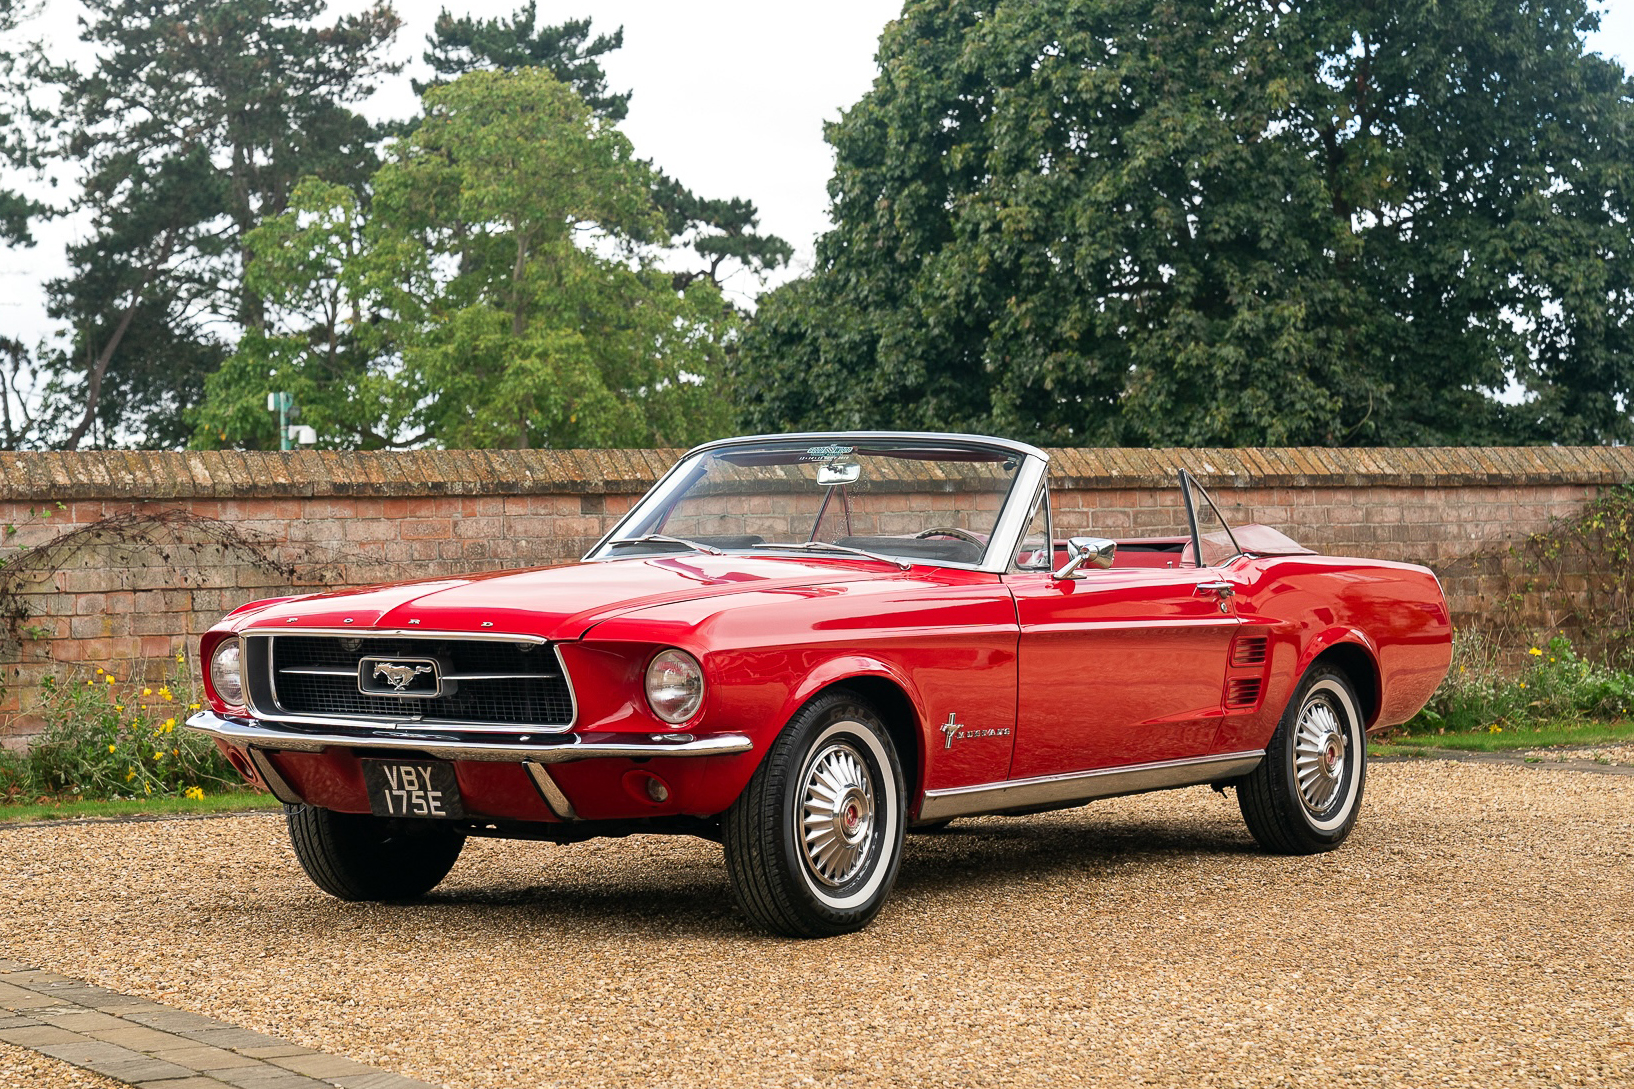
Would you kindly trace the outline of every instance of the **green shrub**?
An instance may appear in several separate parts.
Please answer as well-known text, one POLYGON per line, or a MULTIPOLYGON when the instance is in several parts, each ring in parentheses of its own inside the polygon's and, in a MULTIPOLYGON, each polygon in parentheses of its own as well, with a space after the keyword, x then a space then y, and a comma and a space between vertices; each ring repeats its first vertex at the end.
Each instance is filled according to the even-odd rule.
POLYGON ((1625 719, 1634 696, 1634 674, 1596 663, 1581 656, 1565 636, 1556 636, 1543 647, 1529 647, 1521 670, 1505 668, 1503 654, 1491 640, 1474 629, 1456 632, 1453 645, 1453 659, 1447 676, 1424 709, 1403 728, 1409 733, 1492 731, 1590 721, 1605 722, 1625 719))
POLYGON ((43 679, 41 712, 47 725, 23 753, 8 753, 0 759, 0 798, 27 799, 44 796, 107 799, 168 795, 200 796, 239 785, 239 778, 209 739, 181 728, 181 721, 199 706, 194 684, 187 672, 178 670, 156 687, 136 682, 121 682, 99 667, 93 675, 43 679))

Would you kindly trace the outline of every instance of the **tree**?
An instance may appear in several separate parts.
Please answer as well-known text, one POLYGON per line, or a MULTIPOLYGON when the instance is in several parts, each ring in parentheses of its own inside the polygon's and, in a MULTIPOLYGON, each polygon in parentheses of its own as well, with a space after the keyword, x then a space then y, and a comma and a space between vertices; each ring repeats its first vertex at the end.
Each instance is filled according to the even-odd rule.
POLYGON ((251 233, 252 283, 268 294, 272 322, 252 332, 209 384, 209 398, 199 416, 202 443, 266 441, 265 390, 294 391, 305 415, 334 445, 585 446, 680 444, 720 434, 730 413, 719 391, 720 354, 734 327, 714 286, 704 281, 679 290, 653 263, 648 242, 664 237, 664 220, 651 200, 652 170, 633 156, 627 139, 545 69, 474 72, 425 92, 426 116, 371 178, 368 211, 347 187, 303 182, 292 207, 251 233))
POLYGON ((626 117, 631 92, 612 93, 607 89, 606 77, 598 58, 623 46, 623 28, 590 39, 591 19, 570 19, 558 25, 537 26, 536 0, 530 0, 511 17, 479 21, 468 16, 456 18, 446 8, 440 11, 423 57, 437 76, 430 83, 413 82, 416 95, 471 71, 488 70, 512 71, 522 68, 543 68, 578 93, 598 116, 617 123, 626 117))
POLYGON ((911 0, 882 38, 874 88, 827 131, 836 153, 830 232, 819 241, 816 272, 765 297, 738 361, 746 427, 889 426, 978 429, 1052 444, 1322 444, 1601 441, 1634 437, 1627 410, 1634 392, 1633 83, 1613 62, 1584 52, 1583 37, 1597 19, 1584 0, 1363 5, 1327 0, 1217 4, 1194 0, 911 0), (1518 405, 1497 396, 1513 384, 1527 395, 1518 405))
MULTIPOLYGON (((0 164, 19 166, 31 165, 33 160, 31 151, 17 123, 15 102, 20 90, 16 84, 18 58, 12 50, 6 47, 2 38, 16 31, 24 13, 13 0, 0 0, 0 164)), ((0 188, 0 244, 33 245, 33 240, 29 231, 30 220, 45 210, 40 204, 12 190, 0 188)))
POLYGON ((297 179, 310 174, 342 184, 358 184, 377 166, 375 130, 349 106, 372 92, 374 78, 395 68, 381 56, 399 21, 385 4, 321 25, 322 0, 89 0, 83 40, 97 51, 93 68, 37 63, 35 78, 58 85, 64 97, 55 153, 63 161, 84 165, 83 194, 77 204, 93 221, 89 239, 70 250, 71 273, 49 285, 51 314, 73 326, 74 346, 55 361, 59 390, 78 389, 77 419, 63 421, 70 449, 88 437, 175 446, 187 438, 185 418, 235 332, 262 326, 265 303, 247 275, 254 256, 244 239, 264 216, 280 214, 297 179))
MULTIPOLYGON (((423 57, 442 81, 472 71, 513 71, 527 67, 543 68, 579 93, 597 116, 612 123, 624 120, 632 93, 609 93, 599 58, 623 46, 623 28, 591 38, 591 19, 569 20, 559 25, 536 27, 536 3, 530 0, 511 17, 482 20, 452 16, 445 8, 439 16, 423 57)), ((789 261, 794 249, 778 236, 758 233, 758 211, 753 203, 744 199, 701 199, 675 179, 655 169, 652 198, 664 214, 667 236, 678 238, 702 260, 704 267, 676 273, 678 291, 697 278, 707 278, 717 287, 740 268, 760 280, 789 261)), ((417 94, 427 86, 415 82, 417 94)))

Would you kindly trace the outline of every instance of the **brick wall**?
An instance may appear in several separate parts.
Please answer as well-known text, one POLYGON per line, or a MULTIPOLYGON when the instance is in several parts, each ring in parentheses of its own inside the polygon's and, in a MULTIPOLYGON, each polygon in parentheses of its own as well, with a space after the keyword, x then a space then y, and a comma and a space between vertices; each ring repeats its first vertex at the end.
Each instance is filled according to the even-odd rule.
MULTIPOLYGON (((582 554, 674 460, 676 451, 440 451, 351 453, 113 452, 0 454, 0 524, 17 527, 0 545, 0 604, 13 615, 0 619, 0 739, 33 733, 32 696, 43 675, 100 665, 160 677, 176 654, 231 607, 253 598, 409 577, 520 567, 571 560, 582 554)), ((1634 480, 1634 450, 1623 448, 1482 449, 1059 450, 1053 453, 1057 534, 1088 532, 1110 537, 1178 533, 1182 524, 1173 471, 1188 467, 1208 484, 1228 519, 1271 524, 1318 551, 1424 562, 1441 574, 1458 622, 1475 622, 1511 589, 1496 555, 1577 509, 1601 488, 1634 480)))

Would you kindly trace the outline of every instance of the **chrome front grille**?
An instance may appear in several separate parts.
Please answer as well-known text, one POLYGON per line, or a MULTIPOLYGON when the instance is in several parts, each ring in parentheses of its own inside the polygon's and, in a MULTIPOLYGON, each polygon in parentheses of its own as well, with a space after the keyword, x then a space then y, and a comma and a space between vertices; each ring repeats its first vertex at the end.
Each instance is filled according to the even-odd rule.
MULTIPOLYGON (((251 652, 250 660, 266 662, 271 718, 330 718, 516 729, 563 730, 572 724, 575 710, 571 687, 553 646, 539 642, 439 634, 389 635, 265 634, 265 654, 251 652), (441 690, 436 696, 413 690, 401 696, 361 690, 359 672, 364 659, 394 659, 437 662, 441 690)), ((366 687, 383 687, 364 678, 366 687)))

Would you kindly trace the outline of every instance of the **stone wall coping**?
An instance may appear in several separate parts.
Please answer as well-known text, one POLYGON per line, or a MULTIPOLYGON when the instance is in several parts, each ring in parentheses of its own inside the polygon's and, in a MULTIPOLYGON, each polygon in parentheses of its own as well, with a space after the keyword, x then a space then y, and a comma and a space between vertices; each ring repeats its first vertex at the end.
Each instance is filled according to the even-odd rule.
MULTIPOLYGON (((327 496, 395 497, 581 494, 638 494, 645 491, 683 452, 672 448, 641 450, 427 450, 379 452, 332 451, 142 451, 0 452, 0 501, 153 500, 320 497, 327 496)), ((1634 447, 1537 447, 1465 448, 1216 448, 1170 449, 1067 448, 1050 450, 1054 486, 1088 490, 1171 485, 1178 468, 1188 468, 1211 487, 1448 487, 1494 485, 1613 485, 1634 481, 1634 447)))

